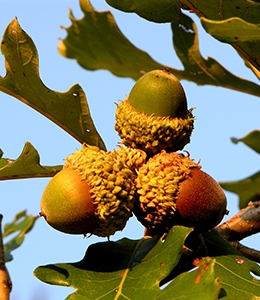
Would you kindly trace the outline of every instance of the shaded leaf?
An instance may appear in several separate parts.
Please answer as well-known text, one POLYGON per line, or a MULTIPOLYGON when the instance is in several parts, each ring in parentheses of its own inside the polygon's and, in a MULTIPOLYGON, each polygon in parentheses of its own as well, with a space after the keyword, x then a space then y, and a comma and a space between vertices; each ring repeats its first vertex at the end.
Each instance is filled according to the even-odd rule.
POLYGON ((91 118, 85 94, 81 87, 77 84, 71 87, 67 92, 63 93, 52 91, 44 85, 39 76, 39 63, 37 50, 32 40, 22 29, 15 18, 8 26, 4 33, 1 45, 1 51, 5 58, 6 73, 5 77, 0 77, 0 91, 8 94, 18 99, 36 110, 40 113, 48 118, 67 132, 80 142, 86 142, 91 145, 99 146, 101 149, 105 149, 104 143, 98 134, 91 118))
POLYGON ((248 81, 240 79, 232 74, 221 65, 217 61, 210 57, 206 59, 202 57, 199 47, 197 27, 191 18, 183 14, 178 22, 172 23, 173 38, 174 48, 186 71, 195 83, 196 82, 199 84, 205 84, 205 83, 228 88, 257 95, 260 95, 260 86, 248 81))
POLYGON ((260 154, 260 130, 255 130, 253 131, 252 131, 244 137, 239 139, 233 137, 232 139, 231 137, 231 141, 236 144, 240 142, 242 142, 249 147, 255 151, 260 154))
POLYGON ((219 299, 223 298, 228 300, 239 299, 260 299, 260 281, 253 275, 260 276, 260 266, 256 263, 246 258, 237 250, 230 245, 215 229, 211 231, 203 234, 208 252, 212 259, 215 259, 215 275, 217 276, 222 288, 219 299))
MULTIPOLYGON (((81 0, 80 3, 84 16, 81 20, 75 19, 71 11, 69 16, 72 23, 71 27, 65 28, 68 34, 66 38, 62 40, 58 47, 60 54, 71 59, 75 59, 84 69, 93 70, 103 69, 108 70, 117 76, 126 77, 130 77, 136 80, 146 72, 156 69, 163 69, 166 67, 152 59, 147 53, 134 46, 122 33, 116 24, 113 16, 110 11, 99 12, 94 9, 88 0, 81 0)), ((182 16, 179 20, 172 25, 174 45, 178 55, 184 66, 184 71, 166 66, 177 78, 193 81, 200 85, 207 84, 225 87, 251 94, 260 96, 260 86, 252 82, 236 77, 228 71, 212 58, 204 59, 199 52, 196 26, 191 19, 186 16, 182 16)), ((126 2, 117 2, 121 4, 126 2)))
POLYGON ((247 206, 250 201, 258 201, 260 198, 260 171, 242 180, 227 182, 220 182, 221 187, 226 190, 235 193, 239 196, 239 205, 240 209, 241 209, 247 206))
POLYGON ((253 175, 241 180, 226 182, 219 182, 223 189, 237 194, 239 198, 239 205, 240 209, 241 209, 247 206, 250 201, 258 201, 260 198, 260 171, 253 175))
MULTIPOLYGON (((245 1, 241 0, 235 1, 212 1, 210 6, 206 0, 199 1, 189 0, 189 8, 196 12, 200 17, 204 17, 210 20, 202 19, 202 22, 206 29, 206 31, 208 26, 210 30, 209 33, 211 33, 212 28, 221 27, 223 23, 214 22, 220 20, 226 20, 232 18, 236 18, 230 23, 236 24, 240 27, 237 27, 235 37, 238 37, 240 34, 240 29, 243 33, 246 22, 252 23, 251 29, 254 24, 260 24, 260 3, 257 1, 245 1), (237 18, 242 19, 238 24, 237 18), (241 21, 244 20, 245 22, 241 21)), ((260 64, 259 35, 257 40, 241 42, 235 38, 235 44, 231 41, 234 37, 233 31, 230 34, 230 38, 227 39, 228 31, 225 38, 226 42, 230 43, 238 52, 241 55, 260 71, 260 64)), ((223 26, 233 26, 227 23, 223 26)), ((249 37, 252 35, 249 33, 249 37)))
POLYGON ((0 158, 0 180, 15 179, 29 178, 42 177, 52 177, 61 170, 62 166, 51 166, 53 167, 45 166, 40 166, 40 158, 38 153, 36 149, 28 142, 26 142, 21 154, 16 160, 11 159, 7 158, 0 158))
POLYGON ((167 276, 170 272, 177 264, 182 253, 183 244, 191 229, 182 227, 175 226, 170 232, 165 241, 156 237, 149 239, 143 239, 139 241, 124 239, 117 242, 110 242, 94 244, 89 247, 83 260, 77 263, 50 265, 39 267, 35 270, 35 275, 41 280, 47 283, 73 287, 78 290, 73 294, 66 299, 124 299, 181 299, 211 299, 215 299, 219 292, 220 288, 215 279, 214 272, 214 261, 209 260, 201 265, 196 271, 188 273, 184 273, 177 277, 164 289, 159 288, 160 281, 167 276))
POLYGON ((24 210, 16 215, 13 221, 13 222, 5 224, 3 233, 4 243, 4 247, 5 261, 8 262, 10 261, 14 258, 11 254, 11 252, 19 247, 23 242, 27 233, 31 231, 38 217, 38 216, 27 215, 26 210, 24 210), (10 235, 15 235, 8 240, 10 241, 5 242, 6 238, 7 240, 10 235))
POLYGON ((76 59, 79 65, 88 70, 92 70, 103 69, 108 70, 117 76, 126 77, 130 77, 136 80, 147 71, 154 69, 162 69, 165 67, 155 61, 145 52, 137 48, 122 34, 117 25, 111 12, 107 11, 101 12, 94 10, 89 1, 81 0, 80 4, 84 17, 79 20, 75 19, 71 11, 69 17, 73 25, 66 29, 68 35, 58 46, 59 53, 65 57, 76 59))
POLYGON ((180 2, 175 0, 167 0, 161 1, 153 0, 149 1, 143 0, 142 1, 130 0, 121 1, 115 0, 105 0, 109 5, 115 8, 125 12, 133 12, 146 20, 155 22, 160 23, 171 22, 179 18, 180 14, 181 14, 180 9, 180 2))

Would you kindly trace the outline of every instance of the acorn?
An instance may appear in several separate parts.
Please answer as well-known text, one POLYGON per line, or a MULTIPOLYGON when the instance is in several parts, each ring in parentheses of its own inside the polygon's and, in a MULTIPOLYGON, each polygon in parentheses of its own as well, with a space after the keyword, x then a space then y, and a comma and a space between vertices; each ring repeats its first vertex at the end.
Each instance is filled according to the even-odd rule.
POLYGON ((41 201, 41 210, 40 215, 44 217, 49 225, 58 230, 65 233, 76 234, 93 234, 103 237, 107 237, 124 228, 129 218, 131 217, 134 203, 136 169, 140 167, 146 160, 146 154, 142 151, 125 147, 120 147, 116 150, 109 152, 101 150, 97 147, 84 144, 82 149, 67 157, 62 170, 53 177, 45 189, 41 201))
POLYGON ((177 78, 166 69, 164 70, 157 70, 151 71, 142 76, 135 84, 130 92, 129 97, 117 104, 115 129, 118 133, 122 140, 121 143, 127 146, 145 151, 148 155, 153 155, 165 149, 168 153, 183 149, 186 144, 190 142, 190 138, 194 125, 194 117, 192 113, 192 109, 188 110, 186 96, 183 87, 177 78))
POLYGON ((218 225, 226 213, 226 207, 227 203, 225 195, 219 184, 209 175, 201 170, 201 166, 184 154, 175 152, 171 153, 167 153, 163 150, 162 152, 154 156, 139 168, 136 180, 136 192, 139 199, 135 202, 134 213, 139 221, 147 228, 150 233, 157 234, 166 233, 174 225, 181 225, 189 227, 193 227, 196 231, 201 232, 209 230, 218 225))

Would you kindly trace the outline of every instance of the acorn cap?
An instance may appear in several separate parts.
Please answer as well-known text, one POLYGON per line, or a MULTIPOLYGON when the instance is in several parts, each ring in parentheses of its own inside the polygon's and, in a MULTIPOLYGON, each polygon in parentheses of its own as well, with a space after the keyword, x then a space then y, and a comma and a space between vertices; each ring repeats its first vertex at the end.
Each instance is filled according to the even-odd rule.
POLYGON ((157 233, 163 233, 168 231, 173 226, 175 221, 176 203, 178 196, 180 183, 187 179, 192 169, 195 168, 200 169, 200 165, 196 163, 187 156, 176 152, 170 153, 162 152, 149 159, 147 163, 143 164, 138 171, 138 175, 136 179, 136 192, 139 197, 135 204, 134 213, 139 221, 152 232, 157 233))
POLYGON ((137 112, 126 99, 117 104, 115 129, 121 138, 121 143, 132 148, 144 150, 148 154, 156 154, 164 150, 168 152, 174 152, 178 150, 182 150, 190 141, 190 137, 194 127, 194 117, 192 113, 192 109, 187 111, 184 118, 158 117, 154 115, 148 115, 142 112, 137 112))

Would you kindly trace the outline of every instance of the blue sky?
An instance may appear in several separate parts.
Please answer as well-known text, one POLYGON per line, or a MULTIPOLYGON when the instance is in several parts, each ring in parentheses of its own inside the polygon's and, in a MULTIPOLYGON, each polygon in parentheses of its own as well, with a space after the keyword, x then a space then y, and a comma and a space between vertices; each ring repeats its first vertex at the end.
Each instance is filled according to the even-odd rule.
MULTIPOLYGON (((73 84, 78 83, 82 86, 86 94, 94 122, 109 150, 115 149, 119 139, 114 129, 114 120, 115 102, 124 99, 131 89, 134 83, 132 79, 118 78, 106 71, 89 72, 83 69, 73 60, 66 59, 60 56, 57 51, 58 39, 66 37, 66 32, 58 26, 69 26, 68 9, 72 8, 75 17, 82 18, 78 1, 69 0, 59 1, 0 0, 0 35, 16 15, 22 28, 31 36, 38 50, 40 63, 40 76, 45 85, 54 90, 62 92, 68 90, 73 84)), ((259 127, 259 115, 260 105, 259 98, 223 88, 208 86, 198 86, 192 82, 182 81, 190 107, 196 107, 194 113, 197 119, 191 142, 186 148, 197 162, 200 158, 203 169, 218 181, 230 181, 244 178, 259 171, 259 156, 243 144, 233 145, 229 137, 242 137, 252 130, 259 127)), ((14 260, 7 265, 13 281, 12 300, 51 300, 64 299, 73 289, 50 286, 42 283, 31 274, 37 266, 52 263, 77 261, 82 258, 88 245, 104 239, 93 237, 86 239, 82 237, 63 234, 50 228, 44 220, 40 219, 31 233, 27 236, 23 246, 13 252, 14 260)), ((0 147, 4 152, 4 157, 14 158, 18 157, 26 141, 30 141, 39 152, 42 165, 53 165, 62 164, 65 157, 82 146, 61 129, 32 109, 6 94, 0 93, 0 147)), ((146 51, 158 62, 177 68, 183 68, 173 49, 169 24, 155 24, 147 22, 133 14, 126 14, 112 10, 121 31, 138 47, 146 51)), ((31 214, 38 215, 41 195, 49 179, 24 179, 26 180, 1 181, 1 194, 0 211, 4 216, 4 223, 11 221, 15 214, 25 209, 31 214)), ((230 45, 220 43, 205 33, 195 18, 199 28, 200 48, 204 57, 212 56, 233 73, 253 81, 258 82, 252 72, 245 67, 243 62, 230 45)), ((143 229, 133 217, 123 232, 118 233, 111 239, 116 240, 122 237, 139 238, 143 235, 143 229)), ((231 193, 226 193, 231 217, 238 209, 238 197, 231 193)), ((110 9, 105 1, 93 0, 92 5, 99 10, 110 9)), ((253 238, 246 240, 249 246, 260 249, 259 234, 253 238)), ((0 77, 5 75, 3 55, 0 55, 0 77)))

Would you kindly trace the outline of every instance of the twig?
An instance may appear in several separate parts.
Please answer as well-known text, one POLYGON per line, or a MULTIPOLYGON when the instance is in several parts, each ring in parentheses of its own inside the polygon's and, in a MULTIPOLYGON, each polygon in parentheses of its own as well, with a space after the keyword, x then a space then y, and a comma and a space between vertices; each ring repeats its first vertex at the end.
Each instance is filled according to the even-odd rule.
POLYGON ((252 235, 260 232, 260 200, 255 202, 249 202, 248 206, 240 211, 234 216, 227 221, 217 227, 216 229, 226 240, 230 241, 239 241, 243 239, 252 235))
POLYGON ((247 247, 238 242, 243 239, 252 235, 260 232, 260 200, 255 202, 249 202, 248 206, 240 211, 234 216, 227 221, 215 228, 227 241, 238 250, 247 258, 256 262, 260 263, 260 251, 247 247))
POLYGON ((2 221, 3 217, 0 213, 0 300, 9 300, 10 298, 10 294, 12 287, 12 283, 7 269, 5 265, 4 250, 2 232, 2 221))
POLYGON ((236 241, 233 241, 229 243, 245 256, 245 257, 258 263, 260 263, 260 251, 258 251, 254 249, 247 247, 236 241))

